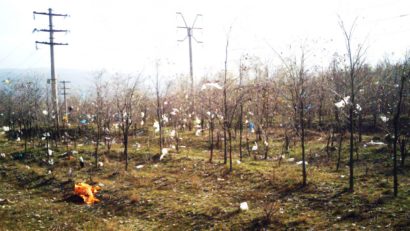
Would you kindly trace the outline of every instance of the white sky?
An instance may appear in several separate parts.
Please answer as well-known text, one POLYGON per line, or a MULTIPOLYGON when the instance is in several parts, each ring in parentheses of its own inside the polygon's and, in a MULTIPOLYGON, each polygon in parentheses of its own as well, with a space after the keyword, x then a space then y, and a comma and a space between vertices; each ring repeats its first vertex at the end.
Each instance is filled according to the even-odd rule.
POLYGON ((350 25, 354 18, 358 17, 355 38, 357 42, 364 42, 368 48, 367 59, 374 64, 388 55, 394 59, 401 58, 410 47, 410 1, 406 0, 276 0, 267 1, 257 0, 208 0, 204 1, 192 0, 120 0, 114 1, 99 0, 0 0, 0 68, 49 68, 49 47, 44 45, 39 45, 39 50, 35 49, 34 40, 47 41, 48 33, 32 33, 33 28, 48 28, 48 20, 47 16, 37 16, 34 21, 32 11, 46 12, 49 7, 56 13, 66 13, 72 16, 68 18, 54 17, 55 29, 70 29, 70 34, 56 34, 56 42, 67 42, 70 46, 59 46, 55 49, 57 74, 59 68, 67 68, 89 70, 107 69, 113 71, 137 73, 143 69, 146 75, 155 75, 155 60, 161 60, 161 74, 170 76, 189 73, 188 50, 188 42, 176 42, 186 36, 186 31, 175 29, 183 24, 176 14, 177 10, 183 13, 189 25, 197 13, 204 15, 197 22, 196 26, 205 28, 201 31, 195 31, 196 38, 205 43, 201 44, 193 43, 194 72, 197 77, 209 73, 215 73, 224 67, 226 34, 232 24, 229 52, 229 67, 236 71, 240 55, 247 53, 260 57, 263 61, 278 62, 278 58, 272 51, 267 44, 286 55, 290 46, 298 47, 302 42, 306 41, 315 63, 327 66, 329 61, 328 57, 335 52, 343 53, 344 41, 338 23, 338 14, 345 20, 346 25, 350 25))

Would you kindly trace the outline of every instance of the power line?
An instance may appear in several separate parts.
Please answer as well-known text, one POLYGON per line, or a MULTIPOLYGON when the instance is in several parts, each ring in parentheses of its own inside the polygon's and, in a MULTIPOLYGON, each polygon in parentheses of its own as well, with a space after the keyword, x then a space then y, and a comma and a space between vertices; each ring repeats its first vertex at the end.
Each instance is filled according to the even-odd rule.
POLYGON ((59 129, 59 113, 57 91, 57 87, 55 74, 54 51, 54 46, 57 45, 69 45, 66 43, 58 43, 54 42, 54 38, 53 36, 55 32, 63 32, 67 33, 69 31, 67 30, 58 30, 53 28, 53 17, 68 17, 68 15, 66 14, 59 14, 53 13, 51 7, 50 9, 49 7, 48 12, 39 12, 33 11, 33 16, 38 15, 45 15, 49 17, 49 28, 47 29, 34 29, 33 32, 48 32, 49 34, 49 40, 48 42, 40 41, 35 41, 36 46, 36 48, 38 44, 50 45, 51 72, 51 79, 52 99, 54 110, 56 117, 56 123, 57 133, 59 129))

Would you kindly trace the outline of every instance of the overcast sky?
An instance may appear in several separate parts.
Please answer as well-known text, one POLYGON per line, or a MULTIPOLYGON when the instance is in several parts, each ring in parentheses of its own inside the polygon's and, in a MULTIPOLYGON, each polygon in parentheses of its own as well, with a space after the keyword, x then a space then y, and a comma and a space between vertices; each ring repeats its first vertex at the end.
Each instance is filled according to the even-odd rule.
POLYGON ((334 52, 343 53, 344 41, 338 23, 338 14, 348 26, 357 18, 357 26, 354 38, 356 42, 364 42, 368 48, 367 60, 373 64, 387 56, 396 59, 402 57, 409 48, 410 30, 410 0, 404 0, 298 0, 245 1, 239 0, 208 0, 204 1, 188 0, 149 0, 143 1, 129 0, 120 0, 114 1, 100 0, 0 0, 0 68, 36 68, 49 67, 49 46, 41 45, 35 48, 35 41, 47 41, 49 35, 43 32, 32 33, 34 28, 48 28, 48 20, 47 16, 37 16, 33 19, 33 11, 46 12, 49 7, 56 13, 70 14, 68 18, 54 17, 55 29, 69 29, 70 33, 61 33, 55 36, 57 42, 68 42, 69 46, 56 46, 56 68, 67 68, 89 70, 105 69, 122 72, 138 72, 142 70, 148 75, 154 75, 155 60, 161 60, 162 75, 189 74, 188 42, 177 42, 185 37, 186 31, 175 28, 184 24, 176 12, 182 12, 188 24, 192 23, 197 13, 202 14, 195 25, 204 29, 193 33, 203 44, 193 43, 194 70, 196 77, 223 69, 224 61, 224 49, 228 31, 231 26, 229 54, 229 67, 236 71, 239 57, 246 53, 260 57, 263 61, 275 63, 279 60, 269 46, 286 55, 290 47, 296 47, 305 42, 315 62, 320 65, 327 65, 330 57, 334 52))

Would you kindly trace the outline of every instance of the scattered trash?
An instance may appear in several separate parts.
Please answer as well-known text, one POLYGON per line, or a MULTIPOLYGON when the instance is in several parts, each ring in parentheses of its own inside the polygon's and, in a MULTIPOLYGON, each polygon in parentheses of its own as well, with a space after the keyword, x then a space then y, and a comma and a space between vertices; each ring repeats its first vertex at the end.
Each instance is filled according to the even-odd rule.
POLYGON ((10 127, 7 126, 3 126, 3 131, 7 132, 10 131, 10 127))
POLYGON ((381 115, 380 118, 383 122, 385 122, 389 121, 389 118, 385 117, 387 116, 381 115))
POLYGON ((139 169, 143 168, 145 166, 143 165, 137 165, 136 168, 139 169))
POLYGON ((341 178, 345 178, 345 175, 340 175, 341 178))
POLYGON ((249 132, 254 133, 255 131, 255 126, 253 122, 249 122, 248 128, 249 132))
POLYGON ((2 158, 6 158, 6 154, 4 153, 0 153, 0 157, 2 158))
POLYGON ((163 148, 161 151, 162 154, 161 155, 159 160, 162 160, 168 153, 168 149, 167 148, 163 148))
POLYGON ((241 164, 241 161, 239 160, 235 161, 238 163, 236 164, 241 164))
POLYGON ((222 178, 217 178, 217 181, 224 181, 224 179, 222 178))
POLYGON ((52 156, 53 152, 52 150, 48 149, 48 155, 51 156, 52 156))
POLYGON ((50 170, 48 170, 47 174, 50 175, 52 174, 52 171, 50 170))
POLYGON ((345 97, 340 101, 336 103, 335 104, 336 107, 339 108, 344 108, 348 103, 349 105, 350 96, 347 96, 345 97))
POLYGON ((53 159, 49 159, 48 162, 49 165, 54 165, 54 160, 53 159))
POLYGON ((100 161, 97 163, 98 167, 102 168, 104 165, 104 163, 100 161))
POLYGON ((375 142, 372 140, 369 142, 365 144, 369 146, 380 145, 387 145, 385 143, 381 142, 376 142, 378 141, 375 142))
POLYGON ((256 142, 255 141, 255 145, 252 147, 252 151, 257 151, 258 150, 258 146, 256 142))
POLYGON ((17 137, 16 141, 19 142, 21 141, 20 137, 17 137))
POLYGON ((197 131, 196 129, 195 136, 200 136, 202 131, 202 129, 198 129, 197 131))
POLYGON ((26 165, 26 167, 25 165, 26 169, 30 170, 32 168, 30 166, 26 165))
POLYGON ((82 156, 81 155, 79 159, 80 161, 80 166, 82 169, 85 165, 84 160, 82 156))
POLYGON ((46 110, 44 110, 42 111, 43 115, 47 115, 46 116, 48 115, 48 111, 46 110))
POLYGON ((159 131, 160 125, 159 127, 159 122, 155 120, 154 124, 153 125, 155 133, 158 133, 159 131))
POLYGON ((164 123, 168 123, 169 121, 169 117, 168 119, 167 115, 163 114, 162 117, 162 119, 164 123))
POLYGON ((241 203, 240 204, 240 209, 243 211, 249 210, 249 208, 247 202, 243 202, 241 203))
POLYGON ((206 88, 210 89, 214 88, 219 90, 223 89, 222 86, 221 87, 218 83, 214 82, 216 83, 209 82, 211 83, 205 83, 203 86, 202 84, 201 91, 208 89, 206 88))
POLYGON ((85 203, 89 205, 100 201, 100 200, 96 198, 94 194, 98 192, 97 191, 101 189, 101 187, 99 186, 91 186, 85 183, 76 183, 74 187, 74 193, 79 196, 83 199, 85 203))
MULTIPOLYGON (((300 161, 296 162, 297 165, 301 165, 303 162, 304 161, 300 161)), ((308 163, 309 162, 305 161, 305 165, 308 165, 308 163)))

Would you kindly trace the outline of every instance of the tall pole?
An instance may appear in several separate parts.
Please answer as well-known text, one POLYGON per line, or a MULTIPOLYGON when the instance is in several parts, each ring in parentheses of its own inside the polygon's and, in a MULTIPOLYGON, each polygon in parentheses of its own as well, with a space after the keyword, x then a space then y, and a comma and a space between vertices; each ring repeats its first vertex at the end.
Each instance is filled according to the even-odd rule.
MULTIPOLYGON (((194 101, 194 98, 195 100, 194 94, 195 96, 194 87, 193 68, 193 64, 192 49, 192 28, 187 28, 188 37, 189 45, 189 54, 190 66, 190 70, 191 88, 191 93, 194 101)), ((195 102, 192 103, 195 105, 195 102)))
POLYGON ((202 42, 197 40, 193 35, 193 30, 196 29, 203 29, 195 26, 196 21, 199 16, 203 16, 201 14, 197 14, 192 24, 192 26, 188 26, 188 25, 182 13, 181 12, 177 12, 178 16, 179 14, 183 20, 184 24, 184 26, 179 26, 176 28, 185 29, 187 30, 187 36, 183 39, 177 41, 183 42, 187 38, 188 38, 189 46, 189 55, 190 69, 190 73, 191 87, 190 91, 192 102, 192 110, 195 114, 195 98, 194 83, 193 68, 193 64, 192 45, 192 38, 198 43, 202 43, 202 42))
POLYGON ((66 84, 70 83, 70 81, 66 81, 64 80, 60 82, 64 85, 63 86, 62 88, 63 92, 62 95, 63 93, 64 104, 65 110, 65 114, 64 114, 66 119, 68 120, 68 110, 67 101, 66 97, 68 93, 67 94, 67 90, 68 90, 70 89, 66 87, 66 84))
POLYGON ((57 14, 53 13, 51 8, 49 8, 48 13, 44 12, 39 12, 33 11, 33 15, 45 15, 49 17, 49 29, 34 29, 33 32, 39 31, 42 32, 48 32, 49 34, 49 42, 42 42, 36 41, 36 46, 37 48, 37 44, 42 44, 49 45, 50 47, 50 51, 51 73, 51 92, 53 108, 54 113, 55 117, 55 123, 57 131, 57 135, 59 132, 59 112, 57 87, 57 83, 55 73, 54 49, 54 45, 69 45, 66 43, 55 43, 54 40, 54 32, 69 32, 66 30, 59 30, 53 29, 53 17, 56 16, 61 16, 66 17, 69 15, 65 14, 57 14))

